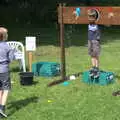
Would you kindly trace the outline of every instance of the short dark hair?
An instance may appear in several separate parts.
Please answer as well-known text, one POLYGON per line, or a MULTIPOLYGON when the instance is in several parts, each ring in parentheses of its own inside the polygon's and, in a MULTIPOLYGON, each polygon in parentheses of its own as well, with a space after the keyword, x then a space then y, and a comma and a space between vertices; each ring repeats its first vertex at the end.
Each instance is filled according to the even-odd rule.
POLYGON ((4 34, 0 33, 0 40, 3 40, 3 35, 4 34))

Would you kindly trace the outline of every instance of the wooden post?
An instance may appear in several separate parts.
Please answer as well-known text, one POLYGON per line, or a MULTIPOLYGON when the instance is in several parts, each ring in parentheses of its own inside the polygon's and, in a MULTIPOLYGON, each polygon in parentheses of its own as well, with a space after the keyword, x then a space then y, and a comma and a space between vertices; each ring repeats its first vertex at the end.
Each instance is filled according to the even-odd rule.
POLYGON ((63 8, 61 2, 59 5, 59 9, 60 17, 59 15, 60 23, 60 40, 61 54, 61 79, 64 80, 65 80, 66 75, 65 64, 65 53, 64 40, 64 30, 63 17, 63 8))
POLYGON ((32 67, 33 55, 31 51, 29 51, 28 54, 28 60, 29 68, 29 72, 32 72, 32 67))
POLYGON ((33 57, 33 53, 36 49, 36 37, 32 36, 27 36, 26 39, 26 51, 28 51, 28 60, 29 72, 32 72, 32 67, 33 57))

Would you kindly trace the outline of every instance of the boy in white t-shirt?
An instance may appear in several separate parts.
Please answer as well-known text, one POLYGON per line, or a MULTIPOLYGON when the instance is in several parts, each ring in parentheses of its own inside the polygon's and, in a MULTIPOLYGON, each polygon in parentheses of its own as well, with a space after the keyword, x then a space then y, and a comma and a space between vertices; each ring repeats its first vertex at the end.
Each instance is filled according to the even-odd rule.
POLYGON ((95 77, 98 77, 97 71, 99 71, 99 62, 100 48, 100 33, 98 25, 96 24, 96 20, 97 14, 95 10, 94 9, 90 9, 89 11, 88 9, 88 18, 89 22, 88 29, 88 52, 91 57, 92 67, 90 76, 91 75, 92 77, 94 73, 95 73, 95 77), (96 74, 95 72, 96 71, 96 74))

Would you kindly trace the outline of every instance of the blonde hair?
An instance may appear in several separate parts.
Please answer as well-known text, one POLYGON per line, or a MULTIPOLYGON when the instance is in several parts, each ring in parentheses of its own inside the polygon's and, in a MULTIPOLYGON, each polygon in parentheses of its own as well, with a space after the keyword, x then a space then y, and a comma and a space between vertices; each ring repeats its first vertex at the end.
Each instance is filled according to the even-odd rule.
POLYGON ((8 32, 7 34, 8 30, 6 28, 2 27, 0 27, 0 34, 2 35, 2 39, 3 41, 8 39, 8 32))
POLYGON ((96 21, 97 19, 97 13, 95 9, 89 9, 88 12, 88 20, 96 21))
POLYGON ((96 14, 96 10, 94 9, 89 9, 88 11, 88 15, 93 16, 97 15, 96 14))

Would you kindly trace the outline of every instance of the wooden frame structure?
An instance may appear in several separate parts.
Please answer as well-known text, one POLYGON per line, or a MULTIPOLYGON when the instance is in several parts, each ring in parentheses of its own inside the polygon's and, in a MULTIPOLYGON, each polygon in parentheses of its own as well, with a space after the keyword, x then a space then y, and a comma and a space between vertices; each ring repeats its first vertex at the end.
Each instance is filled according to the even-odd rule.
POLYGON ((69 7, 63 6, 60 2, 58 9, 58 22, 60 25, 60 39, 61 55, 61 74, 62 80, 65 80, 66 74, 65 55, 64 38, 64 24, 88 24, 88 16, 87 14, 88 10, 93 9, 97 11, 98 15, 98 17, 96 21, 97 24, 108 25, 120 25, 120 7, 110 6, 105 7, 101 6, 97 6, 83 7, 79 6, 69 7))

